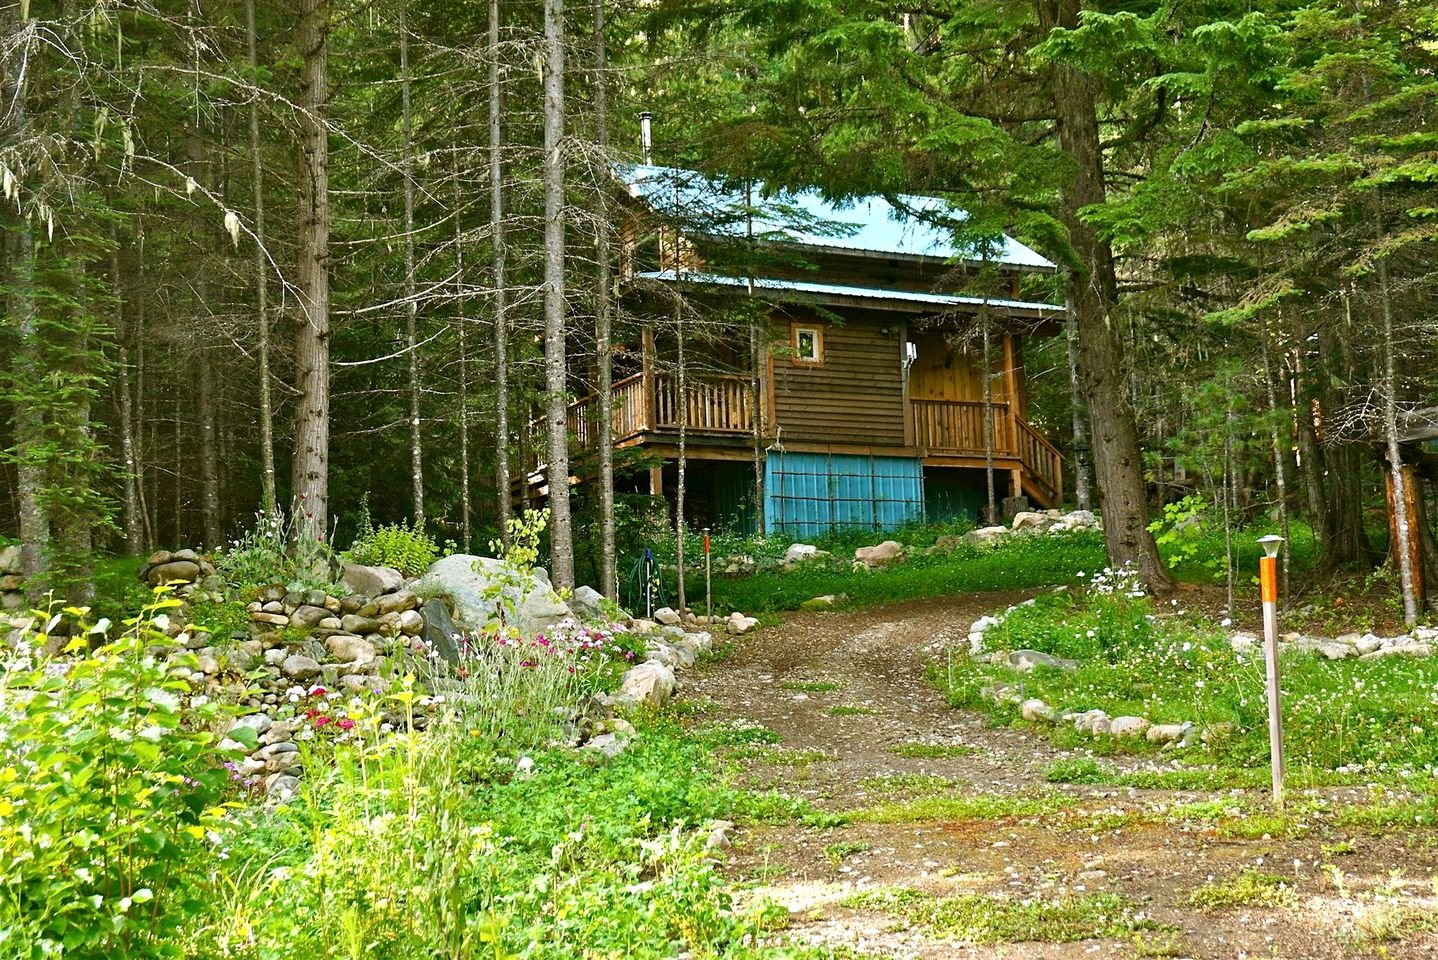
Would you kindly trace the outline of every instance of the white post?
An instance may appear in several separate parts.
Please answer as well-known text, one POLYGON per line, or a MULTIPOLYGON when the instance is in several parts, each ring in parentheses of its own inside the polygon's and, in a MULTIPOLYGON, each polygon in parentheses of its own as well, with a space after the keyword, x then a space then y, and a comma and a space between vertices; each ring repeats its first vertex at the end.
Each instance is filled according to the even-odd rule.
POLYGON ((1277 554, 1284 541, 1282 537, 1269 535, 1258 540, 1267 554, 1260 559, 1261 594, 1265 635, 1266 682, 1269 720, 1270 748, 1273 799, 1276 807, 1282 810, 1285 771, 1283 754, 1281 701, 1278 666, 1277 583, 1277 554))

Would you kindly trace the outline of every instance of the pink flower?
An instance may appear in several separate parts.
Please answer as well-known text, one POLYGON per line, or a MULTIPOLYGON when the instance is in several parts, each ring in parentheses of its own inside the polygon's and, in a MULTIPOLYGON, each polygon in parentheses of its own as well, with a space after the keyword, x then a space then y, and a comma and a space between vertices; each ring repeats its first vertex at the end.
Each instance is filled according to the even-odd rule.
POLYGON ((336 726, 343 731, 350 731, 355 725, 355 721, 348 718, 344 718, 336 721, 336 726))
POLYGON ((314 718, 314 726, 318 728, 328 725, 331 721, 330 717, 322 715, 314 718))

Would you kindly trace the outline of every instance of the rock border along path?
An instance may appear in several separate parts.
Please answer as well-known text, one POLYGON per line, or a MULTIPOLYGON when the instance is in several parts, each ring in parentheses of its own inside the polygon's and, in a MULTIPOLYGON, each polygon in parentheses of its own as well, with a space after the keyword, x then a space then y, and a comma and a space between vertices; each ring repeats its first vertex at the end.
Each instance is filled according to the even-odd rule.
MULTIPOLYGON (((1417 902, 1432 903, 1438 834, 1430 830, 1375 837, 1315 830, 1288 840, 1231 840, 1201 826, 1151 816, 1122 826, 1094 819, 1231 796, 1233 791, 1156 791, 1047 784, 1042 771, 1056 758, 1082 755, 1056 748, 1040 729, 993 728, 978 714, 950 709, 924 673, 967 650, 969 626, 977 617, 1028 598, 1028 593, 1009 592, 916 601, 866 610, 793 614, 780 625, 737 640, 728 655, 700 667, 681 694, 699 705, 699 722, 766 726, 784 739, 769 755, 743 761, 742 784, 755 789, 775 788, 829 811, 848 811, 895 799, 985 794, 1032 799, 1055 791, 1070 795, 1071 807, 1057 815, 956 820, 944 817, 897 823, 852 822, 837 828, 741 823, 725 869, 747 897, 774 899, 792 911, 788 935, 800 941, 853 948, 860 956, 1058 958, 1142 956, 1333 958, 1353 956, 1354 921, 1381 907, 1381 885, 1395 864, 1403 865, 1417 902), (1119 894, 1167 930, 1124 939, 975 946, 936 937, 883 913, 843 905, 852 894, 891 887, 913 888, 944 896, 973 893, 1047 899, 1098 893, 1119 894), (1245 867, 1270 870, 1290 880, 1296 895, 1289 907, 1238 907, 1206 914, 1186 903, 1191 892, 1207 881, 1232 877, 1245 867), (931 758, 899 756, 892 748, 912 742, 970 749, 968 755, 931 758), (1332 843, 1352 844, 1354 852, 1341 858, 1348 895, 1340 895, 1324 870, 1332 843)), ((1429 933, 1382 945, 1390 957, 1433 957, 1438 945, 1429 933)), ((1162 762, 1149 754, 1106 760, 1120 767, 1151 769, 1162 762)))

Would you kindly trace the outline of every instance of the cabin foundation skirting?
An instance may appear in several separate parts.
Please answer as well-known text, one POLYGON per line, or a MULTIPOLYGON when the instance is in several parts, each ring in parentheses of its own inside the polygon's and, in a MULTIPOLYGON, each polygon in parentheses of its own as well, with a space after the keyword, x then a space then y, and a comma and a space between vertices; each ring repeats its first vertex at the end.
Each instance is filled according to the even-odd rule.
POLYGON ((765 520, 768 533, 802 537, 846 530, 884 531, 925 518, 923 464, 918 458, 770 451, 765 464, 765 520))

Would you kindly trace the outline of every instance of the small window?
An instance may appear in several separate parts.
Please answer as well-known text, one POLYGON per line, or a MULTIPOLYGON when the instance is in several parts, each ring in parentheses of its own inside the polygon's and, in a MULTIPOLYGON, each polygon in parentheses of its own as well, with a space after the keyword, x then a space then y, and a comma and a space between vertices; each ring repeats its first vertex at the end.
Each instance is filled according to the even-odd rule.
POLYGON ((792 329, 793 362, 797 364, 816 365, 823 363, 823 337, 822 328, 817 326, 800 326, 796 325, 792 329))

